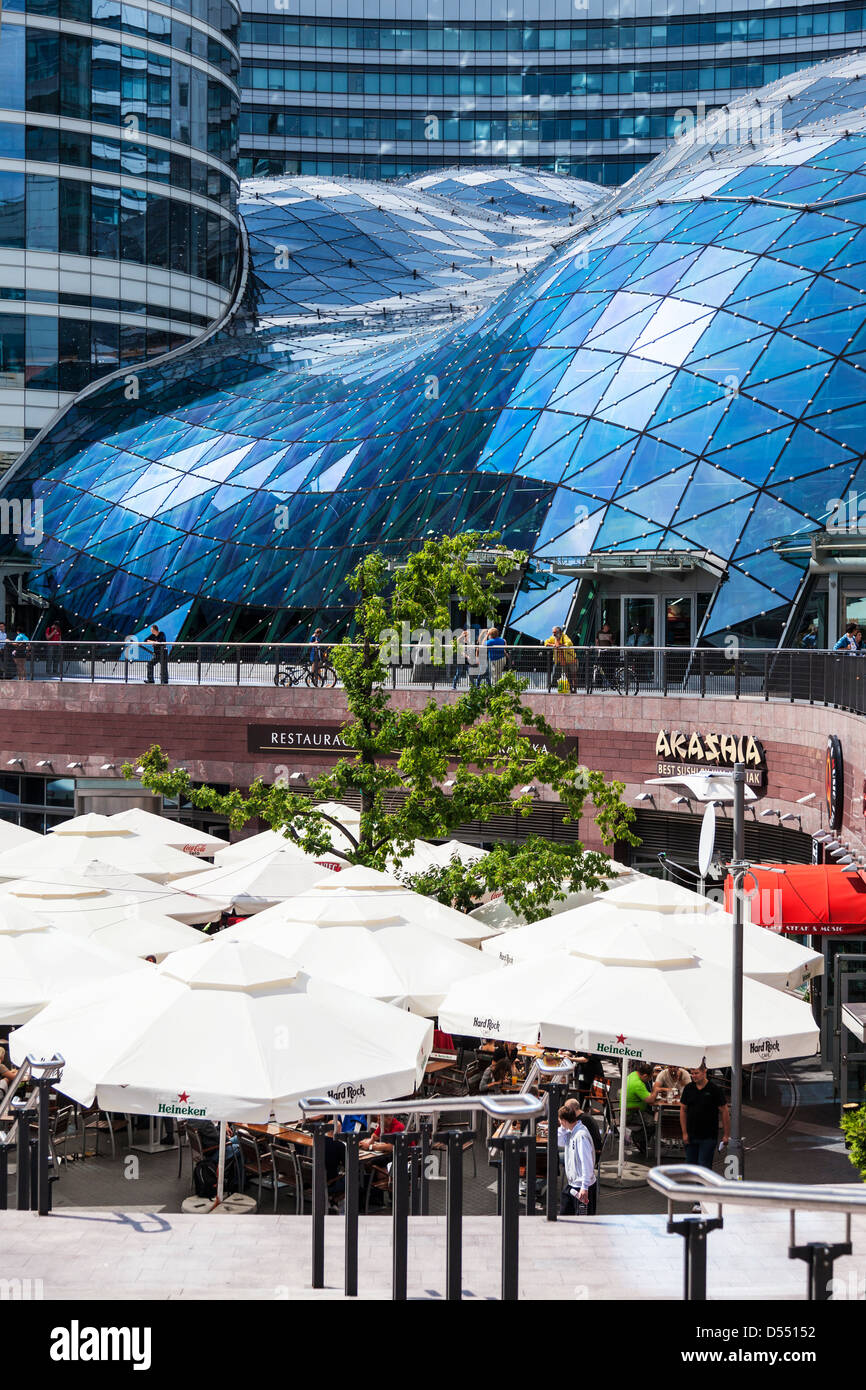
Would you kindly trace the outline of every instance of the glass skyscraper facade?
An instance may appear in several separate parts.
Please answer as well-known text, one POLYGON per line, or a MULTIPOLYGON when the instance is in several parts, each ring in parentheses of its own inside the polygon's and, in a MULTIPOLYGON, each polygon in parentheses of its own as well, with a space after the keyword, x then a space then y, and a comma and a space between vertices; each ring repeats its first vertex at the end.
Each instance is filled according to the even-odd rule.
POLYGON ((237 163, 239 14, 233 0, 179 0, 173 4, 111 0, 4 0, 0 25, 0 470, 74 394, 102 375, 146 361, 188 343, 222 316, 230 304, 238 270, 237 163))
POLYGON ((836 0, 789 5, 753 0, 747 5, 707 3, 700 0, 536 0, 350 0, 243 0, 240 159, 241 176, 290 173, 385 178, 413 175, 430 168, 505 163, 559 172, 609 185, 621 184, 655 156, 697 111, 723 105, 751 90, 864 44, 866 13, 862 4, 836 0))
POLYGON ((578 638, 592 632, 585 615, 604 615, 619 638, 635 627, 657 644, 724 643, 731 633, 762 646, 790 642, 814 621, 819 643, 827 631, 810 544, 834 529, 840 500, 866 493, 866 56, 851 55, 759 89, 680 139, 623 188, 610 191, 554 175, 475 169, 386 184, 320 176, 253 181, 243 189, 250 244, 248 291, 230 326, 185 353, 141 371, 141 395, 131 402, 116 378, 75 404, 10 476, 5 497, 42 504, 45 534, 31 552, 30 586, 61 614, 65 631, 118 637, 158 620, 171 638, 302 638, 319 622, 333 636, 351 628, 353 599, 347 579, 360 556, 376 548, 397 559, 430 534, 489 528, 529 554, 528 571, 506 617, 510 636, 539 640, 559 621, 578 638))

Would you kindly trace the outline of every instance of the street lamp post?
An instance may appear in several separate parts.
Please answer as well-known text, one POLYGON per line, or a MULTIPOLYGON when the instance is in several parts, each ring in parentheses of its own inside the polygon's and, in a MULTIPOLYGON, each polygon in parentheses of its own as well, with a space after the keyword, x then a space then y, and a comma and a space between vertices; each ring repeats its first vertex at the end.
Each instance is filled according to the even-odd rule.
POLYGON ((733 770, 733 857, 730 866, 733 883, 732 1009, 732 1048, 730 1152, 735 1160, 733 1176, 738 1180, 744 1179, 744 1147, 742 1131, 742 1065, 743 1031, 743 882, 749 867, 745 861, 744 827, 745 779, 745 764, 737 762, 733 770))

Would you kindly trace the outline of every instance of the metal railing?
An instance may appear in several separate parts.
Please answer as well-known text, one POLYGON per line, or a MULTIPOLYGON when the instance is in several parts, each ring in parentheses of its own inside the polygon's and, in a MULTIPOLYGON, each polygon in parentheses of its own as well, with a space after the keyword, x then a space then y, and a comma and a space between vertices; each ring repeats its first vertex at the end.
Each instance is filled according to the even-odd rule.
POLYGON ((8 1130, 0 1130, 0 1211, 8 1208, 9 1154, 14 1145, 16 1152, 16 1184, 17 1210, 35 1210, 40 1215, 47 1215, 51 1209, 51 1185, 56 1175, 51 1172, 52 1163, 50 1129, 50 1090, 61 1075, 65 1062, 59 1054, 50 1059, 40 1059, 28 1054, 18 1071, 14 1082, 0 1103, 0 1122, 14 1115, 14 1123, 8 1130), (18 1094, 28 1082, 35 1082, 35 1088, 25 1100, 18 1094), (33 1134, 33 1120, 37 1120, 37 1134, 33 1134))
POLYGON ((808 1269, 807 1298, 811 1301, 828 1301, 832 1296, 833 1269, 836 1258, 852 1254, 851 1218, 854 1214, 866 1216, 866 1190, 853 1185, 828 1186, 728 1180, 708 1169, 687 1164, 652 1168, 648 1175, 649 1185, 668 1199, 667 1231, 684 1237, 684 1300, 689 1301, 706 1301, 706 1240, 711 1231, 723 1227, 722 1208, 727 1205, 787 1209, 790 1216, 789 1258, 804 1260, 808 1269), (838 1212, 845 1215, 845 1239, 840 1242, 811 1241, 799 1246, 796 1241, 796 1215, 798 1211, 838 1212), (678 1202, 709 1203, 718 1206, 718 1217, 708 1217, 700 1213, 673 1218, 673 1204, 678 1202))
MULTIPOLYGON (((442 1144, 447 1157, 446 1198, 446 1300, 462 1299, 463 1145, 475 1132, 460 1128, 434 1129, 432 1117, 456 1112, 473 1115, 484 1112, 500 1120, 530 1122, 530 1133, 507 1133, 494 1142, 502 1149, 501 1192, 501 1300, 514 1301, 518 1296, 519 1250, 519 1168, 521 1151, 535 1144, 534 1123, 545 1110, 544 1101, 526 1094, 503 1096, 454 1096, 371 1104, 370 1114, 418 1117, 419 1129, 386 1134, 393 1149, 391 1168, 392 1200, 392 1300, 407 1300, 409 1215, 428 1215, 426 1192, 429 1144, 442 1144)), ((325 1098, 307 1098, 299 1102, 303 1114, 317 1117, 311 1124, 313 1135, 312 1237, 312 1288, 324 1288, 326 1195, 325 1138, 329 1122, 318 1117, 337 1117, 346 1113, 345 1103, 325 1098)), ((366 1131, 334 1135, 346 1146, 345 1179, 345 1295, 358 1295, 359 1144, 366 1131)))
MULTIPOLYGON (((395 689, 450 690, 464 691, 474 685, 492 683, 508 671, 526 681, 530 692, 550 694, 603 694, 630 697, 637 693, 740 699, 784 700, 826 705, 866 714, 866 654, 817 650, 740 648, 734 653, 712 647, 574 647, 559 651, 543 644, 509 646, 497 660, 474 647, 437 654, 430 644, 420 642, 385 653, 386 685, 395 689)), ((329 688, 338 684, 328 648, 316 664, 309 660, 309 643, 227 643, 176 641, 157 651, 145 642, 130 638, 122 641, 8 642, 0 647, 0 679, 131 684, 152 681, 201 686, 305 686, 329 688)))

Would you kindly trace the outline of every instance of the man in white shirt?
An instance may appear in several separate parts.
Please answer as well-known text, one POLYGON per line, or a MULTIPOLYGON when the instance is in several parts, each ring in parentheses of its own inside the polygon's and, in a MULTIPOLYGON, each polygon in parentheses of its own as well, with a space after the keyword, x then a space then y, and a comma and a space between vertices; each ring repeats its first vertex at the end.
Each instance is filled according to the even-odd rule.
POLYGON ((559 1125, 558 1136, 559 1147, 564 1149, 565 1179, 561 1195, 560 1215, 579 1215, 582 1206, 589 1215, 595 1214, 597 1196, 596 1173, 596 1152, 592 1137, 583 1123, 580 1109, 573 1103, 567 1103, 558 1112, 559 1125))

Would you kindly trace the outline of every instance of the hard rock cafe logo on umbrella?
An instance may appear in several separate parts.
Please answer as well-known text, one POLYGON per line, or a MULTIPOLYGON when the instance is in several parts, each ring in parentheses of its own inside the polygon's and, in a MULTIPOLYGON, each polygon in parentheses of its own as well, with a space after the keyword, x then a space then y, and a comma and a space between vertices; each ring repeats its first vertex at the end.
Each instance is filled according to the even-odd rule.
POLYGON ((643 1058, 643 1050, 628 1046, 626 1035, 617 1035, 615 1041, 598 1043, 595 1048, 596 1053, 612 1056, 622 1057, 627 1056, 639 1058, 643 1058))
POLYGON ((763 1058, 768 1058, 774 1054, 780 1052, 780 1043, 778 1039, 766 1039, 758 1042, 752 1041, 749 1045, 750 1056, 759 1056, 763 1058))
POLYGON ((347 1101, 353 1101, 361 1097, 366 1096, 366 1087, 362 1084, 354 1085, 348 1084, 336 1089, 329 1089, 327 1093, 330 1099, 338 1102, 347 1101))
POLYGON ((204 1117, 206 1113, 206 1108, 197 1108, 189 1103, 191 1099, 190 1094, 184 1091, 177 1093, 177 1102, 158 1102, 157 1113, 161 1115, 171 1115, 193 1117, 204 1117))

